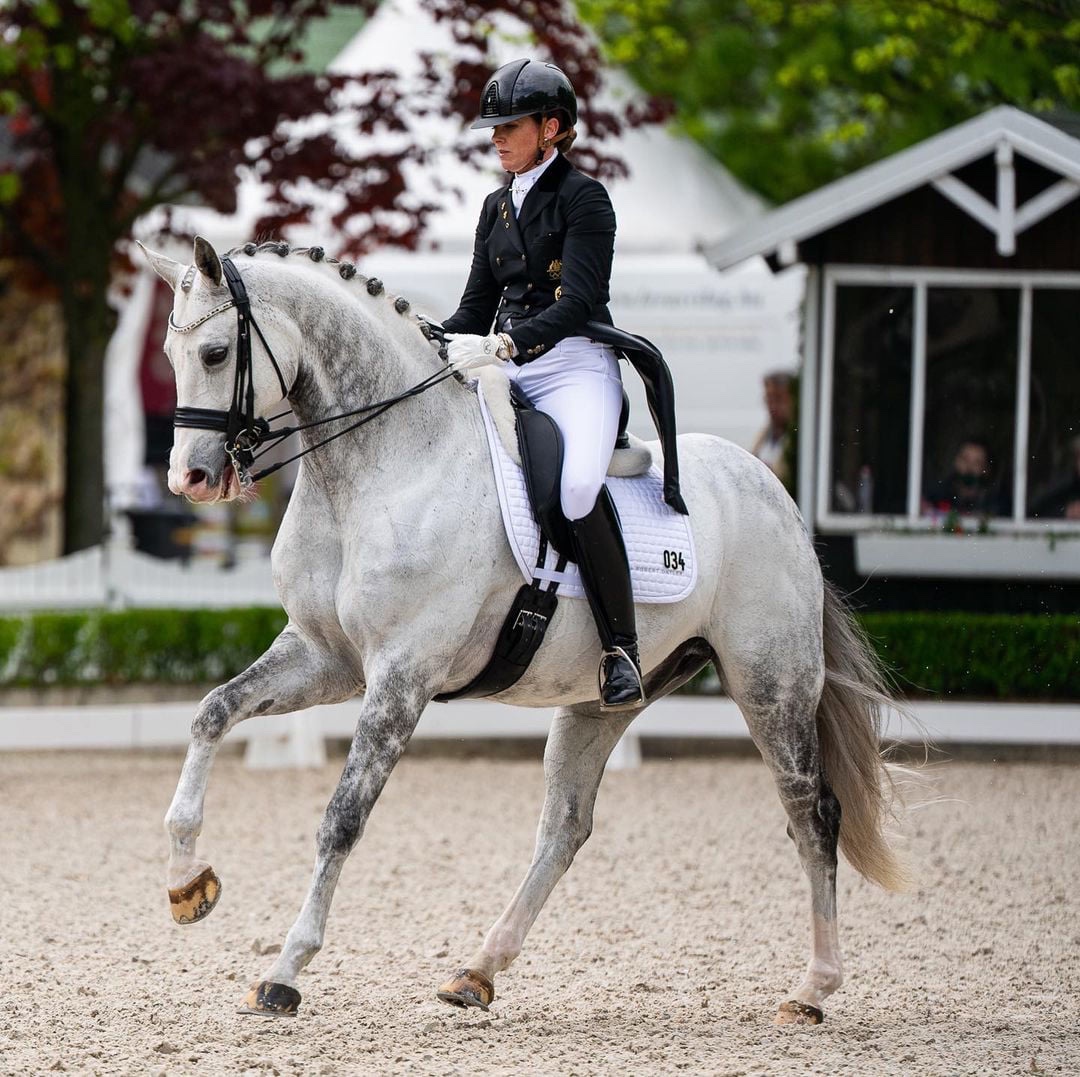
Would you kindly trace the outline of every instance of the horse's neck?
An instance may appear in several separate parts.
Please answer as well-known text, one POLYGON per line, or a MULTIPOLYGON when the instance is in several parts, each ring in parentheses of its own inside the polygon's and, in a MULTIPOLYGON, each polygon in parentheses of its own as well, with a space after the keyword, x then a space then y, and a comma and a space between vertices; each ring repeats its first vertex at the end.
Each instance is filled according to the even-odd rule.
MULTIPOLYGON (((387 302, 387 311, 372 310, 364 298, 355 299, 328 283, 326 294, 308 297, 296 314, 304 339, 301 370, 289 402, 301 424, 312 423, 392 398, 442 370, 437 354, 415 326, 404 323, 383 325, 382 317, 401 318, 385 299, 375 299, 373 303, 387 302)), ((432 445, 450 452, 451 445, 463 447, 470 435, 466 400, 461 388, 453 379, 401 402, 354 431, 313 450, 306 458, 309 475, 329 489, 348 488, 351 496, 388 481, 408 467, 432 466, 432 445)), ((303 434, 305 449, 319 443, 367 416, 358 416, 316 426, 303 434)))

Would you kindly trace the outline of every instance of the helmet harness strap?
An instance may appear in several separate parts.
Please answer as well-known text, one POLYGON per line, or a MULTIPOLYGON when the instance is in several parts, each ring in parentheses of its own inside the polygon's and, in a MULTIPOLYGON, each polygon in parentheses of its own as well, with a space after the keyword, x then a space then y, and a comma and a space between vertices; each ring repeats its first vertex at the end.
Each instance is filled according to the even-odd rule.
POLYGON ((540 164, 543 160, 547 149, 565 139, 570 133, 570 127, 549 138, 545 137, 544 129, 548 120, 557 117, 541 112, 540 118, 536 156, 536 163, 540 164))

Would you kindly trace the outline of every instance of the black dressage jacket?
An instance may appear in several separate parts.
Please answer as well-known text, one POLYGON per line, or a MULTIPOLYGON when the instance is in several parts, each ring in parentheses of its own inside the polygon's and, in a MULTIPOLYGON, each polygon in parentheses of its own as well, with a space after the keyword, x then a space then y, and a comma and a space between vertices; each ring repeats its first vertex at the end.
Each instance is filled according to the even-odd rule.
POLYGON ((509 184, 486 197, 477 228, 470 274, 457 311, 442 324, 446 332, 485 335, 506 328, 518 352, 513 361, 519 365, 534 359, 570 335, 584 335, 587 321, 611 324, 608 301, 616 222, 610 199, 603 185, 574 169, 559 153, 524 199, 519 216, 515 218, 509 184))
POLYGON ((515 219, 509 184, 486 197, 476 232, 472 263, 466 287, 457 311, 441 325, 444 332, 486 335, 493 330, 508 333, 518 351, 512 362, 523 366, 569 336, 581 335, 612 346, 635 367, 644 382, 648 404, 662 444, 664 460, 664 498, 678 513, 688 513, 679 485, 673 383, 661 353, 649 341, 614 328, 608 306, 616 217, 604 186, 576 170, 559 153, 524 199, 519 216, 515 219))

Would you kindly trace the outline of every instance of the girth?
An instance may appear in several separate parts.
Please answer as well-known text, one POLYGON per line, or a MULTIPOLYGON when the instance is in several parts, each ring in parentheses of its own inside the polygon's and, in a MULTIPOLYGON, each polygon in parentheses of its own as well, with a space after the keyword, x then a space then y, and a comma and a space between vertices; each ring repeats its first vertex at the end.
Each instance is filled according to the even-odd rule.
MULTIPOLYGON (((517 384, 510 382, 510 393, 516 416, 516 432, 529 499, 541 533, 537 570, 544 568, 549 545, 558 552, 557 572, 564 571, 573 547, 569 526, 562 511, 560 491, 563 456, 562 436, 554 420, 547 414, 536 410, 517 384)), ((436 695, 435 701, 492 696, 508 689, 523 676, 542 643, 558 603, 558 581, 549 581, 545 588, 540 578, 534 577, 531 583, 522 586, 517 593, 499 634, 491 659, 481 672, 466 685, 455 691, 436 695)))

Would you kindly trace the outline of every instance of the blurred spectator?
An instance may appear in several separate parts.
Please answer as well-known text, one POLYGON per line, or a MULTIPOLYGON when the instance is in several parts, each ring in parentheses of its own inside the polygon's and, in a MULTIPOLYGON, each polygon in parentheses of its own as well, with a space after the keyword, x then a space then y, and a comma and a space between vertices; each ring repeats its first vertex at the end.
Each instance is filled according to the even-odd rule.
POLYGON ((793 377, 789 372, 775 371, 764 376, 764 401, 769 419, 768 424, 757 437, 751 449, 752 453, 770 468, 785 485, 789 487, 789 447, 791 428, 794 412, 793 389, 793 377))
POLYGON ((988 444, 979 438, 967 438, 960 443, 949 474, 934 484, 924 493, 923 506, 924 514, 937 512, 995 516, 1004 514, 1006 508, 992 475, 992 460, 988 444))
POLYGON ((1058 518, 1080 521, 1080 435, 1070 442, 1071 469, 1069 474, 1036 499, 1030 512, 1033 517, 1058 518))

